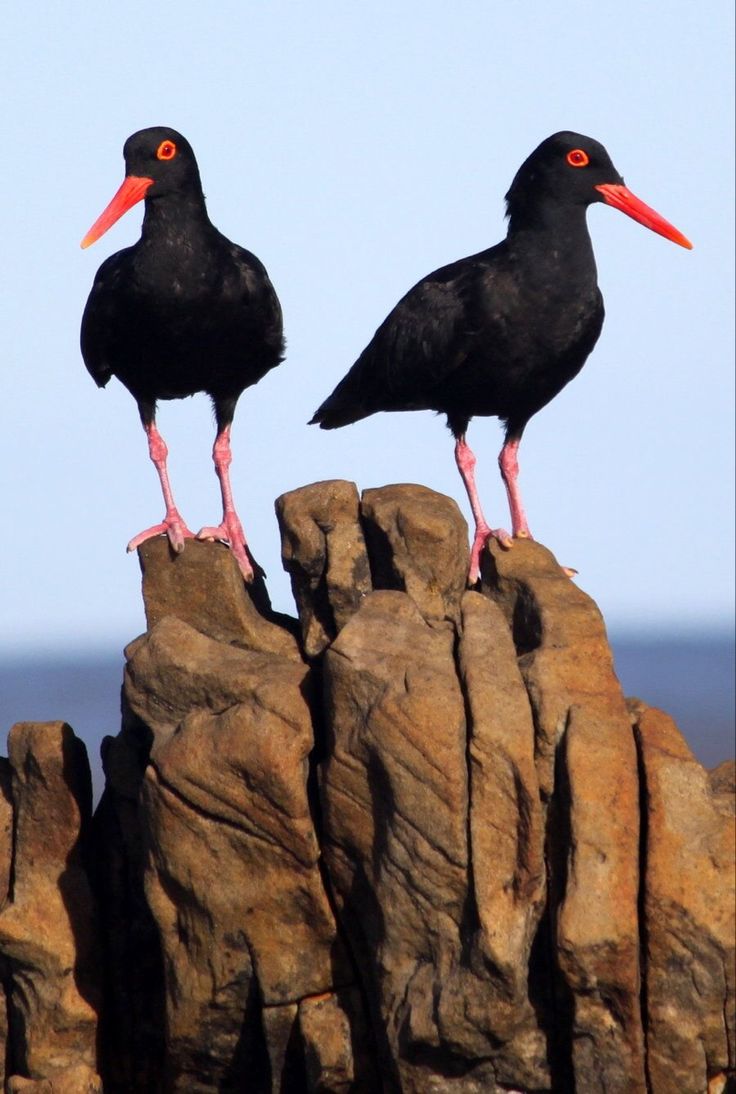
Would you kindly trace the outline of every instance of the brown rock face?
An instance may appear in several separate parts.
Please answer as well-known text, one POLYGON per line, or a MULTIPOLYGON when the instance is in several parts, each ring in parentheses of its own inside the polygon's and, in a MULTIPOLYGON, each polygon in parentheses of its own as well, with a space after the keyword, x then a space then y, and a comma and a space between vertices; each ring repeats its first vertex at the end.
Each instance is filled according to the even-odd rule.
MULTIPOLYGON (((7 904, 10 894, 10 886, 12 873, 13 841, 12 769, 7 759, 0 757, 0 910, 7 904)), ((7 960, 0 946, 0 980, 2 984, 2 994, 0 998, 0 1085, 6 1082, 6 1063, 9 1059, 8 998, 12 989, 7 960)))
POLYGON ((490 593, 504 610, 520 652, 519 665, 531 703, 536 730, 535 747, 542 802, 547 805, 547 852, 550 869, 550 922, 556 938, 556 960, 563 979, 556 990, 571 1003, 569 1042, 575 1079, 584 1089, 645 1090, 644 1055, 640 994, 638 906, 639 888, 639 785, 635 747, 628 710, 614 671, 603 622, 595 604, 571 582, 548 551, 530 541, 521 541, 510 552, 492 544, 486 576, 490 593))
POLYGON ((46 723, 16 723, 8 740, 14 825, 14 836, 8 898, 0 913, 0 950, 6 970, 8 1009, 8 1055, 12 1070, 19 1075, 8 1079, 8 1089, 20 1089, 19 1078, 47 1080, 49 1091, 101 1091, 101 1084, 96 1073, 96 1036, 101 1004, 101 967, 95 903, 85 865, 84 837, 91 810, 91 783, 85 748, 64 722, 46 723))
POLYGON ((244 585, 239 569, 232 556, 224 546, 194 540, 188 543, 188 550, 178 555, 173 555, 165 537, 156 537, 145 542, 138 551, 143 578, 142 589, 148 629, 152 630, 159 621, 171 615, 183 620, 215 640, 247 649, 296 659, 300 657, 297 643, 289 631, 261 614, 244 585))
POLYGON ((284 554, 300 616, 298 625, 270 611, 264 587, 247 590, 222 545, 192 542, 174 559, 162 538, 140 550, 148 631, 127 648, 121 733, 103 744, 107 789, 91 823, 84 749, 63 724, 15 726, 0 776, 0 1038, 6 1038, 7 1090, 70 1092, 104 1091, 394 1094, 466 1094, 555 1091, 720 1094, 736 1081, 733 764, 704 772, 667 716, 621 694, 599 611, 542 546, 527 541, 486 553, 481 592, 465 590, 468 530, 454 502, 407 484, 358 493, 350 483, 328 481, 290 492, 276 502, 284 554))
POLYGON ((641 761, 644 835, 643 933, 646 969, 645 992, 647 1008, 647 1070, 653 1090, 690 1094, 703 1089, 701 1076, 725 1073, 733 1062, 733 1034, 736 1023, 736 940, 734 936, 733 903, 721 897, 734 892, 733 796, 729 803, 722 794, 714 794, 706 771, 697 763, 672 720, 663 711, 638 707, 635 731, 641 761))
MULTIPOLYGON (((145 895, 158 929, 165 973, 166 1027, 165 1088, 183 1091, 240 1091, 246 1074, 256 1090, 279 1089, 283 1081, 304 1082, 306 1048, 321 1061, 316 1073, 344 1082, 353 1082, 353 1042, 366 1037, 359 1005, 345 1013, 339 999, 349 998, 354 979, 323 885, 318 844, 308 798, 308 756, 313 746, 308 674, 288 631, 284 642, 274 635, 277 627, 241 605, 248 598, 241 581, 233 586, 225 611, 236 620, 232 601, 247 621, 247 641, 239 638, 233 623, 225 637, 211 621, 212 604, 196 592, 189 600, 186 582, 179 586, 179 600, 129 649, 124 693, 131 712, 151 735, 149 760, 140 795, 145 895), (331 1022, 309 1021, 310 999, 330 998, 331 1022), (333 1044, 336 1029, 342 1029, 338 1053, 333 1044)), ((157 586, 156 567, 173 568, 180 562, 161 552, 147 571, 144 593, 150 601, 157 586)))
MULTIPOLYGON (((326 861, 336 893, 341 921, 346 925, 381 1037, 383 1071, 402 1091, 430 1090, 436 1071, 452 1089, 487 1089, 499 1074, 509 1082, 530 1084, 546 1073, 544 1037, 537 1026, 527 994, 525 973, 543 890, 538 794, 531 754, 533 727, 513 655, 506 699, 511 716, 519 716, 524 740, 512 744, 507 769, 496 773, 482 767, 495 714, 479 683, 474 691, 472 744, 469 749, 465 702, 454 659, 454 635, 430 627, 406 593, 373 592, 325 657, 326 720, 331 729, 322 781, 326 861), (514 830, 496 855, 488 831, 501 826, 506 794, 517 775, 513 801, 532 791, 527 828, 518 839, 519 813, 514 810, 514 830), (505 867, 505 893, 498 880, 505 867), (452 1075, 461 1059, 463 1075, 452 1075)), ((466 675, 471 678, 476 669, 470 635, 499 621, 492 605, 468 593, 468 633, 464 634, 466 675)))
POLYGON ((153 729, 154 738, 142 796, 143 821, 147 839, 146 894, 160 930, 167 973, 167 1016, 174 1088, 191 1091, 195 1083, 219 1090, 238 1051, 247 1001, 258 1000, 257 1009, 293 1004, 351 981, 318 869, 319 850, 307 801, 307 756, 312 746, 309 711, 302 692, 306 669, 290 662, 221 646, 173 618, 163 620, 135 650, 128 667, 126 689, 133 710, 153 729), (181 946, 182 932, 190 945, 181 946), (161 678, 170 682, 162 691, 161 678))
POLYGON ((305 654, 315 658, 330 644, 342 626, 358 608, 362 599, 371 589, 371 579, 363 532, 359 518, 359 501, 356 486, 343 480, 316 484, 283 495, 276 501, 276 511, 281 531, 284 566, 291 578, 292 588, 299 613, 305 654))
MULTIPOLYGON (((506 621, 496 604, 474 592, 466 592, 462 602, 462 634, 458 648, 459 673, 466 704, 469 784, 468 801, 469 881, 468 901, 477 911, 474 960, 477 967, 485 970, 494 1037, 504 1042, 524 1034, 523 1056, 539 1033, 528 992, 528 971, 532 944, 539 927, 546 898, 543 815, 534 760, 534 727, 531 711, 506 621)), ((544 1044, 538 1044, 537 1051, 544 1055, 544 1044)))
POLYGON ((432 631, 406 593, 379 591, 371 595, 328 652, 325 663, 326 720, 330 728, 322 784, 326 863, 337 895, 340 917, 349 932, 358 966, 363 969, 374 1021, 383 1033, 383 1068, 415 1090, 412 1065, 400 1057, 399 1038, 410 1053, 439 1043, 432 1014, 439 1003, 431 988, 453 990, 452 974, 460 955, 464 885, 467 868, 465 726, 463 700, 454 671, 451 635, 432 631))
POLYGON ((455 623, 459 620, 461 600, 466 584, 467 525, 455 502, 422 486, 412 485, 397 485, 364 491, 361 503, 361 512, 370 548, 371 568, 376 588, 400 589, 408 594, 428 622, 449 620, 455 623))

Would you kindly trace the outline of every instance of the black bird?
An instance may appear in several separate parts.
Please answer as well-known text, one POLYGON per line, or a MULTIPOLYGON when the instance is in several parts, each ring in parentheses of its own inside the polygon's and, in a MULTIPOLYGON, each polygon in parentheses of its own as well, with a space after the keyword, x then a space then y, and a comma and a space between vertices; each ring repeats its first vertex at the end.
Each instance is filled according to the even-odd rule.
POLYGON ((361 356, 311 419, 325 429, 341 427, 380 411, 431 410, 444 413, 455 440, 455 458, 469 498, 476 525, 468 576, 471 583, 478 578, 480 553, 490 535, 509 547, 513 540, 505 530, 489 528, 481 509, 474 478, 475 458, 464 437, 472 416, 499 416, 506 426, 499 463, 509 502, 513 537, 531 538, 518 487, 517 451, 526 423, 579 372, 599 337, 605 313, 586 218, 587 206, 603 201, 685 248, 692 246, 682 234, 628 190, 601 143, 573 132, 558 132, 541 143, 519 169, 506 196, 509 224, 507 238, 495 246, 436 270, 413 287, 386 318, 361 356))
POLYGON ((177 553, 192 535, 176 508, 166 469, 167 448, 155 424, 156 402, 206 392, 213 402, 217 431, 212 454, 221 489, 224 516, 219 526, 202 528, 196 538, 228 541, 246 581, 254 578, 245 537, 234 506, 229 478, 231 425, 239 395, 282 361, 284 348, 281 307, 264 267, 256 256, 225 238, 208 219, 196 158, 187 140, 172 128, 152 127, 133 134, 124 144, 125 178, 117 193, 82 241, 83 249, 95 241, 133 205, 145 197, 145 210, 140 241, 108 258, 98 270, 81 322, 81 350, 87 369, 101 388, 115 374, 135 398, 167 506, 163 521, 134 537, 127 546, 130 551, 152 536, 165 532, 177 553))

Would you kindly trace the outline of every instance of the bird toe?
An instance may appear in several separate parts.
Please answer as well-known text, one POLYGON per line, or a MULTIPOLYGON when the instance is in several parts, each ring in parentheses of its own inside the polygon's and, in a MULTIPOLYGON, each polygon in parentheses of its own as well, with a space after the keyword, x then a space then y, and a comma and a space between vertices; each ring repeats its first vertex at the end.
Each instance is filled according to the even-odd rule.
POLYGON ((491 531, 490 535, 497 540, 502 547, 506 549, 511 549, 514 545, 514 538, 506 530, 499 528, 491 531))
POLYGON ((203 527, 196 535, 196 539, 210 542, 217 541, 227 544, 236 560, 244 580, 249 583, 254 580, 254 571, 247 554, 245 537, 240 522, 236 517, 224 520, 218 527, 203 527))
POLYGON ((162 522, 141 532, 130 540, 127 546, 127 551, 132 552, 149 539, 159 535, 166 535, 173 551, 178 554, 184 550, 186 538, 193 538, 193 534, 178 514, 175 515, 167 515, 162 522))

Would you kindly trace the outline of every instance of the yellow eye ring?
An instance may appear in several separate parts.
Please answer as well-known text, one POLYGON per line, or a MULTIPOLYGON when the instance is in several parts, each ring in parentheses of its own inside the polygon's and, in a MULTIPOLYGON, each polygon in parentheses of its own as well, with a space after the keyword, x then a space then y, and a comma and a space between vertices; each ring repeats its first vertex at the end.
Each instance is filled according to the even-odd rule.
POLYGON ((576 167, 586 167, 589 163, 589 156, 583 149, 573 149, 568 152, 566 156, 567 163, 571 166, 576 167))
POLYGON ((167 161, 173 159, 177 152, 176 146, 174 142, 168 139, 161 142, 156 151, 156 155, 159 160, 167 161))

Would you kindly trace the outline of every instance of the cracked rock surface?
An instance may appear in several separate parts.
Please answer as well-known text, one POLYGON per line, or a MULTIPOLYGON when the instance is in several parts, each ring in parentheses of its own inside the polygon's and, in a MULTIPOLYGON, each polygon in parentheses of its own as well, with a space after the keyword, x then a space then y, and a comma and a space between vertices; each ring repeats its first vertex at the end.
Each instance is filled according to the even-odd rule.
POLYGON ((93 1092, 447 1094, 556 1091, 721 1094, 735 1082, 734 764, 703 770, 668 715, 622 695, 599 611, 542 546, 529 541, 486 551, 479 590, 466 591, 467 528, 455 503, 420 486, 390 486, 364 492, 338 480, 291 491, 276 502, 285 566, 291 576, 299 621, 272 613, 263 584, 247 591, 230 554, 219 544, 192 542, 175 558, 162 538, 140 548, 147 630, 126 649, 121 732, 102 746, 107 788, 92 818, 85 749, 64 723, 20 724, 11 731, 8 760, 0 760, 0 1025, 7 1091, 93 1092))

